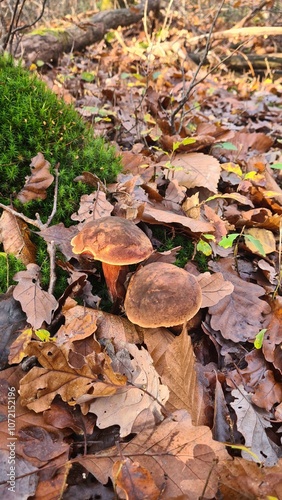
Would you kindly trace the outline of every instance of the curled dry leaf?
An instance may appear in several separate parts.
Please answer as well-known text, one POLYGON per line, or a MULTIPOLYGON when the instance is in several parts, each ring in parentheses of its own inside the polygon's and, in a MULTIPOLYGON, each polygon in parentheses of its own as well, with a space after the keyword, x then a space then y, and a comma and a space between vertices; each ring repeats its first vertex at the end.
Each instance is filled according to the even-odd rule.
POLYGON ((133 461, 138 452, 138 461, 141 466, 149 470, 156 485, 162 492, 161 500, 170 500, 174 498, 183 496, 186 500, 197 500, 204 494, 205 500, 213 499, 218 489, 217 461, 228 460, 228 456, 223 443, 213 441, 210 429, 204 426, 194 427, 191 423, 191 418, 185 410, 178 410, 156 427, 147 427, 137 435, 128 443, 120 444, 119 449, 113 449, 102 452, 92 456, 90 455, 75 459, 95 476, 101 482, 105 484, 113 474, 112 467, 116 460, 120 455, 133 461))
POLYGON ((132 462, 128 458, 116 461, 113 465, 113 478, 115 489, 120 490, 125 494, 127 499, 141 499, 139 500, 146 498, 152 500, 159 500, 161 494, 161 490, 156 485, 152 477, 151 473, 137 462, 132 462))
POLYGON ((147 351, 142 347, 140 351, 135 345, 119 343, 120 349, 112 359, 114 369, 127 377, 128 381, 128 385, 106 400, 101 398, 93 402, 90 406, 89 411, 96 414, 98 418, 97 423, 98 427, 105 428, 114 425, 119 425, 121 438, 130 434, 133 424, 140 413, 145 409, 150 411, 158 421, 162 420, 161 408, 166 402, 169 396, 168 388, 160 383, 159 376, 153 365, 152 359, 147 351))
POLYGON ((13 254, 17 258, 25 265, 36 262, 36 248, 30 239, 30 232, 26 223, 19 218, 6 211, 3 211, 0 221, 0 240, 3 245, 4 252, 8 254, 13 254))
POLYGON ((234 289, 234 285, 230 281, 226 281, 223 277, 222 273, 216 273, 212 274, 208 272, 206 272, 199 275, 197 279, 202 291, 202 308, 209 307, 215 305, 222 299, 232 293, 234 289))
POLYGON ((21 271, 16 274, 13 279, 18 282, 13 291, 13 295, 14 299, 19 301, 23 310, 27 316, 27 322, 35 329, 39 329, 43 322, 50 324, 54 310, 57 308, 58 304, 54 296, 41 289, 39 277, 40 273, 40 268, 35 264, 27 264, 27 271, 21 271))
POLYGON ((50 164, 44 157, 42 153, 38 153, 32 160, 30 165, 31 167, 31 176, 27 178, 26 182, 23 188, 17 196, 18 199, 23 203, 33 200, 38 199, 44 200, 47 196, 46 189, 53 183, 54 177, 50 172, 50 164))
POLYGON ((147 204, 142 215, 141 220, 145 222, 152 223, 161 223, 169 225, 175 224, 179 224, 187 228, 194 233, 208 233, 214 231, 214 226, 207 222, 200 220, 195 220, 195 219, 164 210, 162 205, 157 208, 147 204))

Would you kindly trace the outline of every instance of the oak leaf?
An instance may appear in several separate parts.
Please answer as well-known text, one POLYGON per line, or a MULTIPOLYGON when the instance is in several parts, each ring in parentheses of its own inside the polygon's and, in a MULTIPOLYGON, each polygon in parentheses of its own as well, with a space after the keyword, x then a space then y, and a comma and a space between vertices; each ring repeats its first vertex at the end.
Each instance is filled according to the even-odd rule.
POLYGON ((33 200, 38 199, 44 200, 47 196, 47 188, 53 183, 54 177, 50 172, 50 164, 44 157, 42 153, 38 153, 32 160, 30 165, 31 167, 31 176, 27 178, 24 186, 22 190, 18 193, 17 198, 23 203, 33 200))
POLYGON ((51 324, 52 315, 58 304, 54 296, 41 289, 39 278, 40 272, 39 266, 35 264, 27 264, 27 271, 21 271, 16 274, 13 279, 18 282, 13 291, 13 295, 14 299, 19 301, 23 310, 27 316, 27 322, 35 329, 39 329, 44 321, 48 324, 51 324))
POLYGON ((232 293, 234 289, 234 285, 230 281, 226 281, 223 277, 222 273, 212 273, 206 272, 200 274, 197 279, 202 291, 202 308, 210 307, 218 303, 222 299, 232 293))
POLYGON ((160 383, 159 376, 154 367, 149 353, 142 347, 140 351, 135 345, 119 343, 120 349, 112 359, 114 369, 125 375, 128 380, 127 386, 122 388, 106 400, 101 398, 94 401, 90 406, 89 411, 97 415, 97 424, 99 428, 104 428, 114 425, 120 425, 120 437, 124 437, 131 433, 134 422, 143 410, 149 410, 158 421, 162 420, 161 408, 167 401, 169 394, 168 388, 160 383))
POLYGON ((73 214, 71 217, 72 220, 78 221, 82 224, 98 219, 102 217, 109 216, 113 210, 113 205, 107 201, 106 196, 104 192, 99 190, 89 195, 82 195, 80 201, 80 205, 77 214, 73 214))
POLYGON ((264 319, 264 315, 268 314, 270 310, 268 304, 259 298, 265 293, 263 288, 253 283, 247 282, 240 278, 237 273, 233 270, 233 258, 226 258, 218 262, 212 262, 209 267, 216 272, 221 272, 225 280, 229 281, 234 285, 234 289, 232 293, 224 298, 217 304, 208 308, 211 315, 211 325, 214 330, 220 330, 224 338, 232 340, 235 342, 242 342, 248 340, 253 340, 258 332, 263 328, 264 319))
POLYGON ((208 222, 200 220, 196 220, 190 217, 186 217, 186 216, 164 210, 162 205, 157 208, 147 204, 141 217, 142 221, 150 223, 164 223, 169 225, 174 224, 179 224, 187 228, 194 233, 206 233, 214 231, 214 226, 208 222))
POLYGON ((204 426, 194 427, 191 422, 191 418, 185 410, 178 410, 165 420, 157 427, 150 427, 146 428, 132 439, 129 443, 124 443, 119 446, 119 450, 112 449, 102 452, 92 456, 90 455, 75 459, 104 484, 107 483, 109 477, 113 477, 113 465, 120 456, 133 460, 138 452, 138 461, 141 466, 149 470, 156 485, 162 492, 162 500, 169 500, 181 496, 188 500, 198 500, 204 492, 204 498, 208 500, 214 498, 218 488, 217 461, 227 460, 228 456, 224 444, 213 441, 210 429, 204 426))
POLYGON ((113 479, 115 487, 125 493, 128 500, 133 499, 135 500, 147 498, 151 500, 157 500, 160 498, 161 490, 156 485, 152 477, 151 473, 137 462, 131 462, 127 457, 127 459, 116 461, 113 465, 113 479))

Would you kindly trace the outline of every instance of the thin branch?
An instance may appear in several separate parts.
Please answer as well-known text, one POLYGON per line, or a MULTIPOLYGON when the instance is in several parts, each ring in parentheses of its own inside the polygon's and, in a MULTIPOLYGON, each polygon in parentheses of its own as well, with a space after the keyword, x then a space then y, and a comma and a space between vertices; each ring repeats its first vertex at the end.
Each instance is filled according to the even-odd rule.
POLYGON ((58 193, 59 173, 59 169, 60 163, 58 162, 55 167, 55 178, 54 197, 52 211, 45 225, 44 224, 45 228, 49 227, 49 226, 57 211, 58 193))
MULTIPOLYGON (((170 120, 172 134, 176 134, 175 122, 176 116, 186 103, 189 99, 191 92, 196 85, 203 80, 196 81, 198 75, 204 63, 211 46, 211 37, 216 23, 222 8, 224 4, 225 0, 222 0, 217 12, 214 18, 209 31, 208 38, 206 44, 205 50, 196 71, 193 76, 192 80, 185 95, 181 100, 179 104, 173 112, 172 112, 170 120)), ((205 79, 206 77, 208 75, 205 75, 205 79)))
POLYGON ((21 213, 18 212, 10 207, 0 203, 0 207, 16 217, 20 218, 28 224, 30 224, 38 228, 38 229, 42 229, 43 224, 40 219, 35 220, 25 216, 21 213))

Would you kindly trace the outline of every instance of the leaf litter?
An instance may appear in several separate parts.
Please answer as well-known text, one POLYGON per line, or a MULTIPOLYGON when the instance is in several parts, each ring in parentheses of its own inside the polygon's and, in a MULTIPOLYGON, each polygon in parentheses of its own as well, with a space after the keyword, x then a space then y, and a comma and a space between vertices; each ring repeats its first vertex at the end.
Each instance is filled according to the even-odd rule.
MULTIPOLYGON (((72 282, 59 299, 42 287, 28 226, 13 212, 3 211, 0 226, 0 236, 4 251, 20 258, 27 268, 13 277, 19 283, 0 297, 0 320, 4 352, 1 359, 1 445, 7 441, 7 391, 10 386, 16 387, 17 485, 23 498, 66 498, 77 466, 89 474, 93 492, 98 482, 107 486, 109 479, 119 498, 188 499, 230 497, 234 492, 242 498, 282 498, 281 441, 282 402, 281 313, 281 174, 270 167, 281 160, 279 112, 281 108, 281 81, 258 80, 247 75, 217 74, 220 84, 210 76, 196 86, 174 128, 171 115, 196 68, 184 56, 184 42, 173 30, 168 41, 157 43, 149 58, 143 43, 143 30, 132 40, 130 31, 125 29, 106 47, 105 42, 87 49, 83 57, 74 55, 71 69, 63 55, 60 70, 65 76, 62 94, 75 93, 77 111, 95 122, 95 131, 114 139, 122 158, 123 170, 115 183, 107 186, 86 172, 77 179, 90 187, 72 217, 74 226, 36 224, 40 236, 59 250, 64 261, 56 261, 72 282), (181 250, 174 240, 178 234, 193 241, 192 261, 198 252, 209 256, 208 269, 201 273, 187 258, 182 267, 196 275, 202 290, 202 309, 187 325, 189 336, 181 327, 168 330, 164 328, 145 329, 128 321, 121 306, 115 314, 102 311, 91 293, 93 283, 104 280, 98 265, 73 255, 71 240, 88 221, 109 215, 124 217, 139 224, 154 244, 155 252, 146 262, 175 262, 181 250), (83 70, 99 59, 99 80, 90 83, 83 81, 83 70), (172 245, 164 251, 156 229, 161 229, 172 245), (41 341, 35 333, 44 328, 52 337, 41 341), (150 70, 146 77, 139 68, 140 56, 150 70), (77 304, 87 296, 95 308, 77 304), (255 338, 263 331, 261 348, 255 347, 255 338), (128 51, 123 43, 124 37, 132 45, 128 51)), ((43 155, 39 153, 32 161, 32 173, 17 196, 24 204, 34 198, 44 199, 53 179, 43 155)), ((4 444, 1 448, 3 463, 7 464, 7 451, 4 444)), ((84 486, 81 476, 76 486, 84 486)))

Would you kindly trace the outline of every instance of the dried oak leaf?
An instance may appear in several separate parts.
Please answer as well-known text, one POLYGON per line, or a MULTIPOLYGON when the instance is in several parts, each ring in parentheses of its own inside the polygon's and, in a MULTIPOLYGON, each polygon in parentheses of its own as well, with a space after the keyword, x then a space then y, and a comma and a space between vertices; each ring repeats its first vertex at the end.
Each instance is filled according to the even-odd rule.
POLYGON ((119 452, 116 448, 107 450, 107 456, 104 451, 94 455, 90 455, 75 459, 104 484, 107 483, 109 477, 113 478, 113 465, 120 456, 120 452, 124 458, 128 458, 133 462, 138 452, 138 461, 141 466, 149 470, 156 485, 162 492, 161 500, 169 500, 183 496, 187 500, 198 500, 204 492, 204 499, 213 499, 218 488, 217 461, 227 460, 228 456, 224 444, 213 441, 210 429, 204 426, 194 427, 191 422, 191 418, 185 410, 178 410, 156 427, 146 427, 128 443, 124 443, 119 446, 119 452))
POLYGON ((218 262, 212 262, 209 267, 216 272, 221 272, 225 280, 229 281, 234 285, 234 289, 232 293, 224 298, 217 304, 208 308, 211 315, 211 327, 215 330, 220 330, 224 338, 232 340, 235 342, 243 342, 249 340, 253 340, 258 332, 263 328, 264 316, 270 312, 269 304, 258 298, 265 293, 263 288, 255 284, 247 282, 240 278, 233 268, 234 258, 225 258, 218 262))
MULTIPOLYGON (((16 499, 27 500, 35 495, 39 478, 37 474, 37 468, 32 465, 29 461, 22 458, 23 457, 16 456, 16 479, 14 489, 12 489, 12 483, 10 486, 7 482, 8 478, 12 480, 13 466, 11 462, 11 454, 10 450, 0 449, 0 456, 1 467, 0 472, 0 498, 7 500, 14 500, 16 499)), ((10 441, 6 441, 6 448, 10 441)))
POLYGON ((53 342, 42 343, 40 342, 31 342, 26 349, 26 355, 35 355, 42 367, 33 367, 28 373, 20 382, 21 403, 36 412, 40 412, 49 409, 54 398, 59 394, 64 401, 71 405, 75 405, 79 397, 84 396, 91 393, 91 398, 108 396, 116 392, 118 388, 125 385, 126 381, 126 377, 114 372, 111 367, 110 359, 107 354, 103 353, 97 341, 96 344, 96 351, 84 356, 72 350, 69 343, 58 346, 53 342))
MULTIPOLYGON (((176 155, 172 161, 173 167, 177 168, 173 172, 173 178, 178 181, 179 185, 187 187, 189 189, 196 187, 204 187, 213 193, 217 193, 217 186, 220 176, 221 168, 218 160, 212 156, 201 153, 182 153, 176 155)), ((165 166, 166 160, 157 164, 157 166, 165 166)))
POLYGON ((104 428, 114 425, 119 425, 121 438, 129 435, 136 419, 143 410, 149 410, 157 420, 162 421, 161 406, 165 404, 169 396, 168 388, 160 382, 159 376, 154 367, 152 359, 147 351, 142 347, 140 351, 135 345, 120 342, 118 351, 114 357, 112 354, 112 361, 114 369, 128 378, 128 385, 122 388, 106 400, 102 398, 96 400, 89 406, 89 411, 97 415, 97 427, 104 428))
POLYGON ((109 216, 113 210, 113 205, 107 201, 105 192, 99 190, 89 195, 82 195, 80 201, 80 205, 77 214, 73 214, 71 217, 72 220, 78 221, 82 224, 98 219, 102 217, 109 216))
POLYGON ((242 457, 251 461, 261 462, 267 466, 272 466, 276 464, 281 453, 278 446, 270 439, 266 432, 267 428, 271 427, 271 414, 253 405, 252 406, 251 397, 242 386, 237 389, 233 390, 232 394, 235 399, 234 402, 230 403, 237 416, 237 427, 244 437, 245 441, 245 446, 249 448, 253 454, 251 454, 245 451, 242 451, 242 457), (252 455, 255 454, 256 458, 252 455))
POLYGON ((268 468, 260 467, 253 462, 249 462, 241 458, 235 458, 232 462, 228 462, 219 464, 220 487, 220 491, 222 498, 230 500, 257 500, 258 498, 262 500, 278 499, 282 498, 282 462, 281 458, 274 467, 268 468))
POLYGON ((127 499, 142 499, 147 498, 151 500, 159 500, 161 491, 156 485, 152 477, 151 473, 137 462, 132 462, 128 458, 116 461, 113 465, 113 478, 115 489, 120 490, 125 494, 127 499))
POLYGON ((0 370, 2 370, 7 366, 8 362, 9 349, 10 345, 14 342, 19 334, 20 330, 25 327, 26 323, 26 319, 25 315, 22 310, 19 303, 13 298, 12 293, 11 287, 8 292, 0 296, 0 370))
POLYGON ((33 200, 38 199, 44 200, 47 196, 47 188, 53 183, 54 177, 50 172, 50 164, 44 157, 42 153, 38 153, 32 160, 30 165, 31 167, 31 176, 27 178, 24 186, 22 190, 18 193, 17 198, 23 203, 33 200))
POLYGON ((30 232, 26 223, 12 214, 4 210, 0 220, 0 241, 3 245, 4 251, 7 254, 12 254, 20 260, 25 265, 36 262, 36 248, 30 239, 30 232))
POLYGON ((209 307, 217 304, 221 300, 232 293, 234 289, 234 285, 230 281, 226 281, 223 277, 222 273, 212 273, 206 272, 199 275, 197 279, 202 291, 202 308, 209 307))
POLYGON ((27 271, 20 271, 12 278, 18 282, 13 291, 13 295, 14 299, 19 301, 23 310, 27 316, 27 322, 35 329, 39 329, 44 321, 48 324, 51 324, 52 315, 58 304, 54 296, 41 289, 39 278, 40 270, 39 266, 35 264, 27 264, 27 271))
POLYGON ((269 370, 266 370, 263 377, 255 388, 255 392, 252 396, 252 402, 261 408, 265 409, 269 411, 273 408, 273 405, 282 401, 282 384, 277 382, 274 377, 273 372, 269 370))

